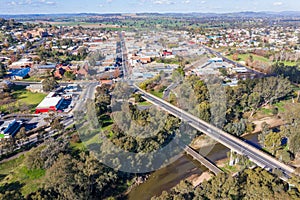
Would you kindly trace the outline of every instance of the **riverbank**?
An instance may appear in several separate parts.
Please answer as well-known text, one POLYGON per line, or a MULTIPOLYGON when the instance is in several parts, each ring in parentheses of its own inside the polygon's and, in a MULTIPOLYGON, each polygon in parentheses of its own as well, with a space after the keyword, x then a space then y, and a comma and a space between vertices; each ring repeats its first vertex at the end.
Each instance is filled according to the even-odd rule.
POLYGON ((200 175, 195 174, 187 178, 186 180, 192 183, 193 186, 196 187, 202 183, 203 181, 207 181, 211 179, 214 176, 209 172, 204 172, 200 175))
MULTIPOLYGON (((132 189, 127 196, 129 200, 133 200, 137 199, 146 200, 150 199, 154 196, 159 196, 164 191, 168 191, 172 188, 178 184, 183 180, 192 180, 188 178, 193 178, 196 183, 200 182, 199 184, 209 177, 206 175, 201 176, 203 173, 208 172, 207 168, 185 155, 179 158, 179 159, 167 166, 152 173, 147 181, 143 183, 132 189)), ((226 147, 214 141, 203 134, 197 138, 193 141, 191 146, 195 149, 199 149, 200 153, 211 161, 215 163, 219 167, 225 166, 228 160, 227 155, 230 150, 226 147)), ((258 144, 257 133, 255 134, 249 134, 244 137, 245 139, 254 144, 258 144)))

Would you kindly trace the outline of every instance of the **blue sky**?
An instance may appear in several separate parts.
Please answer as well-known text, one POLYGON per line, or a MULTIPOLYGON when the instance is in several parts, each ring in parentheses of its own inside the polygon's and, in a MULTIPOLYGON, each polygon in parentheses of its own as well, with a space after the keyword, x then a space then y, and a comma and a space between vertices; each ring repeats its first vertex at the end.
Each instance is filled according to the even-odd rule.
POLYGON ((223 0, 0 0, 0 14, 22 14, 45 13, 80 13, 84 12, 103 13, 126 13, 149 12, 214 12, 218 13, 246 11, 300 11, 300 0, 223 0))

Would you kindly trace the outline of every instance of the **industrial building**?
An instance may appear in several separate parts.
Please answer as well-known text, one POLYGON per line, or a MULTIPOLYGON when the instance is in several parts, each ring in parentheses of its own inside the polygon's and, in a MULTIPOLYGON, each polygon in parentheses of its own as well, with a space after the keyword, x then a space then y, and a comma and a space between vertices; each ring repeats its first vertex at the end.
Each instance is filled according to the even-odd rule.
POLYGON ((7 121, 3 122, 3 123, 0 127, 0 134, 4 135, 4 138, 7 138, 14 137, 16 134, 20 129, 22 125, 22 121, 19 121, 13 120, 11 121, 7 121))
POLYGON ((52 111, 58 111, 60 106, 63 102, 63 98, 61 97, 56 97, 54 92, 50 92, 44 99, 36 108, 36 109, 35 113, 37 114, 42 113, 46 113, 52 111))

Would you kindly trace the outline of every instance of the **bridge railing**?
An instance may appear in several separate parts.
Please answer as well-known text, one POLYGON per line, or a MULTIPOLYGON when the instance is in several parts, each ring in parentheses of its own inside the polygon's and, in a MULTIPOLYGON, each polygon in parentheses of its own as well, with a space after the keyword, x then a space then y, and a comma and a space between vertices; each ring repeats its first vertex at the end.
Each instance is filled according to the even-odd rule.
MULTIPOLYGON (((161 103, 173 108, 174 109, 183 114, 208 127, 220 135, 232 140, 236 143, 240 145, 245 148, 255 152, 263 157, 267 160, 277 164, 278 165, 283 169, 284 169, 290 173, 294 173, 295 169, 294 168, 283 163, 279 161, 273 157, 264 152, 249 144, 230 134, 206 122, 183 110, 151 94, 150 94, 144 90, 143 90, 136 85, 134 84, 135 87, 141 92, 155 99, 161 103)), ((208 130, 204 130, 202 131, 215 139, 219 142, 228 147, 229 148, 233 148, 229 145, 228 145, 224 142, 218 138, 214 137, 208 130)), ((238 153, 242 154, 244 153, 239 150, 240 149, 235 149, 238 153)), ((260 162, 250 157, 251 160, 255 162, 260 162)), ((176 113, 170 112, 173 114, 177 115, 176 113)), ((155 102, 152 103, 156 104, 155 102)), ((171 111, 166 110, 169 112, 171 111)), ((192 127, 196 128, 195 126, 192 127)))

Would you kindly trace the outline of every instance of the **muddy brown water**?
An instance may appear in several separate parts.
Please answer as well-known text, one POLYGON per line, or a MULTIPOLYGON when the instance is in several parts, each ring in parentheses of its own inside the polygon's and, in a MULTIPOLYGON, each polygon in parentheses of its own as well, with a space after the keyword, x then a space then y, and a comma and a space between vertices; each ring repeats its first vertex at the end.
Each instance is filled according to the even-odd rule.
MULTIPOLYGON (((128 195, 128 200, 147 200, 154 196, 158 196, 164 191, 169 191, 173 187, 177 185, 180 181, 185 179, 189 177, 194 174, 200 175, 208 169, 197 162, 192 160, 189 156, 183 155, 178 159, 174 162, 169 165, 154 172, 151 175, 146 182, 143 183, 134 188, 128 195)), ((210 160, 214 162, 222 159, 227 158, 227 154, 230 150, 226 147, 218 143, 213 146, 201 149, 200 152, 207 152, 206 157, 210 160)), ((258 134, 252 134, 244 137, 246 139, 251 143, 255 145, 259 145, 258 142, 258 134)))

